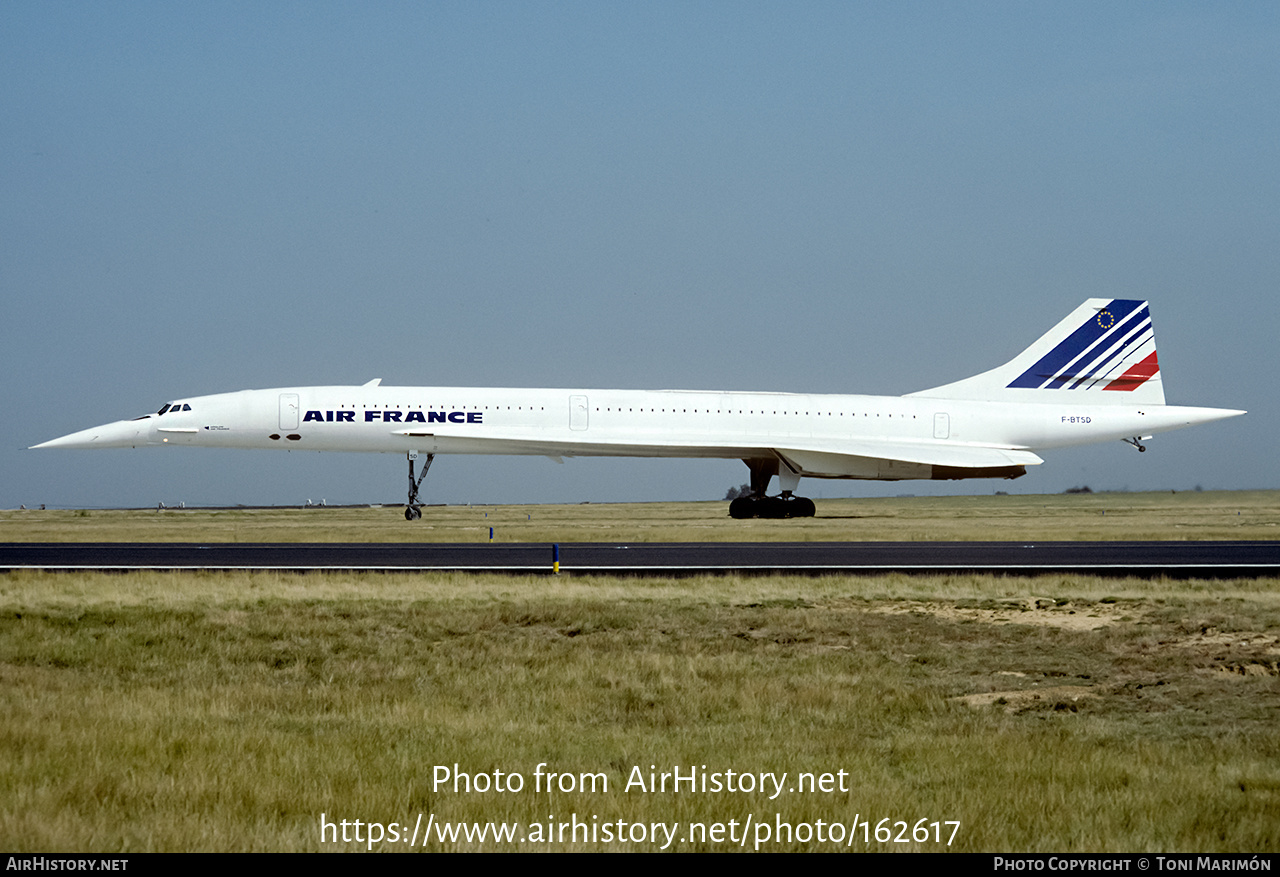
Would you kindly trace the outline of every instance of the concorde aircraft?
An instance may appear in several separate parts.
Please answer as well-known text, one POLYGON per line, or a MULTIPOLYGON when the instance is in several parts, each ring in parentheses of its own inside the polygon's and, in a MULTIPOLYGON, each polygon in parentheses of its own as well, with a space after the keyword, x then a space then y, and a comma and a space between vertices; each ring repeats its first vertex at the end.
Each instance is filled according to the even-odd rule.
POLYGON ((89 448, 176 445, 401 453, 409 462, 408 521, 422 517, 418 492, 435 454, 515 454, 524 455, 730 458, 743 460, 750 470, 751 494, 730 504, 733 518, 813 516, 814 502, 794 494, 802 477, 869 480, 1017 478, 1042 461, 1039 450, 1113 440, 1124 440, 1141 452, 1153 434, 1235 416, 1245 411, 1166 405, 1148 305, 1145 301, 1095 298, 1085 302, 1009 363, 971 378, 899 397, 679 390, 499 389, 382 386, 378 378, 362 385, 262 389, 177 399, 153 414, 91 428, 33 446, 37 448, 89 448), (769 483, 777 475, 781 493, 768 496, 769 483), (415 459, 425 453, 423 472, 415 478, 415 459))

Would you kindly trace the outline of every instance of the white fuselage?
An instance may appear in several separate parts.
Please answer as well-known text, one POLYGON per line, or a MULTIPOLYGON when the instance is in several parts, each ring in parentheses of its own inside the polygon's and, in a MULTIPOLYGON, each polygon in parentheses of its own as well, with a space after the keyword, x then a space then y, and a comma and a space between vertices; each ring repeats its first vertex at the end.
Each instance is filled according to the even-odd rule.
POLYGON ((363 385, 252 390, 182 399, 162 414, 104 425, 45 443, 43 447, 94 447, 164 445, 364 452, 575 456, 704 457, 748 459, 779 455, 799 474, 818 477, 888 479, 933 477, 930 466, 979 469, 1039 463, 1034 451, 1146 435, 1217 419, 1237 412, 1161 405, 1143 406, 987 402, 936 398, 666 390, 662 391, 582 389, 421 388, 363 385))

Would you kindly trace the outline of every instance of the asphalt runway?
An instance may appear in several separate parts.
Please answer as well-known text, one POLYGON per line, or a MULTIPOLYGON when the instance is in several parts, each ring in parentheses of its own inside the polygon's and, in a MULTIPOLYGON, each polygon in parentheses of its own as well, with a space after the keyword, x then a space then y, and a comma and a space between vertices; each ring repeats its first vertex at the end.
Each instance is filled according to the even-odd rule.
POLYGON ((992 572, 1010 574, 1080 573, 1096 575, 1157 576, 1209 578, 1261 577, 1280 574, 1280 541, 1150 541, 1146 542, 892 542, 718 543, 461 543, 0 543, 0 569, 87 570, 206 570, 371 571, 393 572, 448 571, 551 573, 556 559, 561 573, 629 575, 684 575, 704 573, 937 573, 992 572))

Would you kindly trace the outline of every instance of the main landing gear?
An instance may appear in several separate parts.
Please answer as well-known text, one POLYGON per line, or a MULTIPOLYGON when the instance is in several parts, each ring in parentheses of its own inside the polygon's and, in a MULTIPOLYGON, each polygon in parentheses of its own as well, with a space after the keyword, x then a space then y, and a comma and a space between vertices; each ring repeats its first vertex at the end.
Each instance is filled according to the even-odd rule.
POLYGON ((421 518, 421 504, 418 500, 419 489, 429 470, 434 458, 434 454, 428 454, 421 474, 415 480, 415 462, 417 455, 417 451, 408 451, 409 474, 408 472, 409 481, 408 500, 404 514, 407 521, 413 521, 421 518))
POLYGON ((765 518, 776 519, 814 516, 816 511, 815 505, 811 499, 792 495, 798 485, 800 476, 784 463, 780 463, 777 459, 753 459, 744 461, 751 471, 751 494, 734 500, 730 503, 729 514, 734 519, 765 518), (766 496, 769 484, 774 474, 779 475, 781 494, 773 497, 766 496))
POLYGON ((779 519, 798 517, 813 517, 817 509, 810 498, 792 496, 788 491, 777 496, 773 497, 752 495, 736 499, 731 502, 729 512, 730 516, 736 519, 761 518, 779 519))

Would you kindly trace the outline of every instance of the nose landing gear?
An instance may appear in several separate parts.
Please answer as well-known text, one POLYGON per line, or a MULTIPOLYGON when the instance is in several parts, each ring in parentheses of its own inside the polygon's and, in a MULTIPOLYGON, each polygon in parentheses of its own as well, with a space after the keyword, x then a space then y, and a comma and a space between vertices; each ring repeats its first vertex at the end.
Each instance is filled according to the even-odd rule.
POLYGON ((404 513, 406 521, 413 521, 421 518, 421 504, 418 500, 419 489, 429 470, 435 454, 428 454, 421 473, 415 480, 415 461, 418 455, 418 451, 408 451, 409 472, 408 476, 409 480, 408 501, 404 513))

